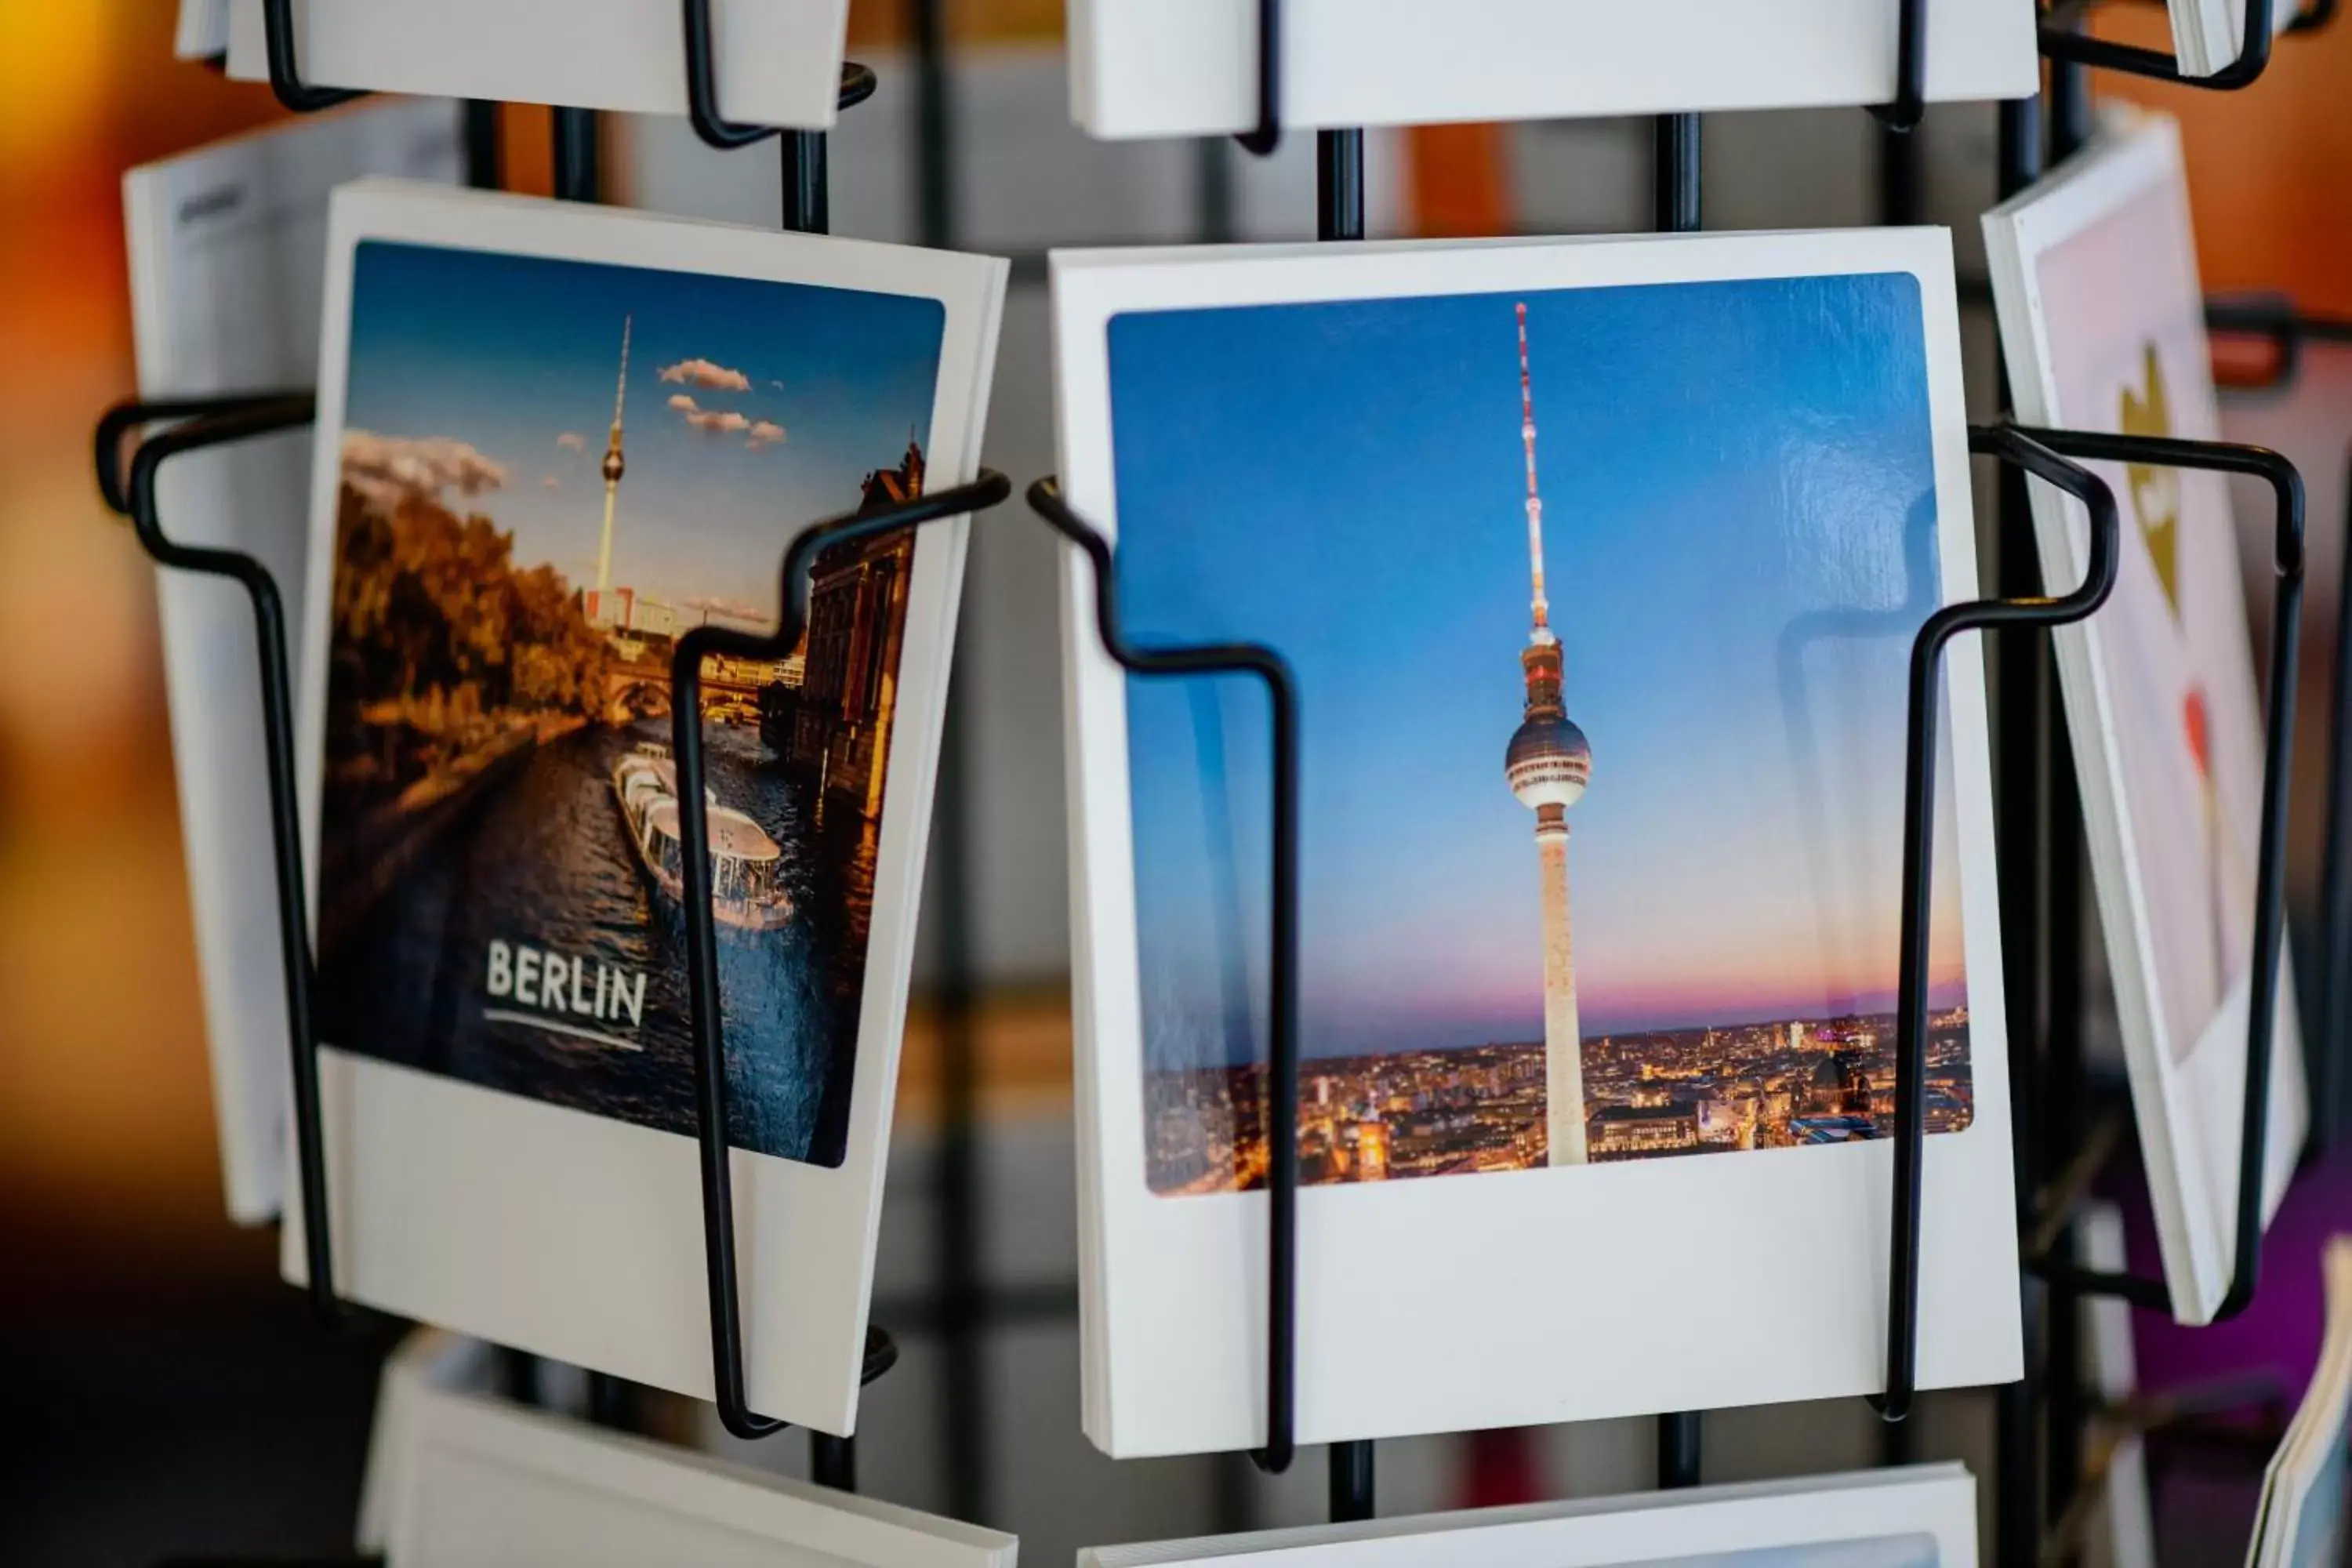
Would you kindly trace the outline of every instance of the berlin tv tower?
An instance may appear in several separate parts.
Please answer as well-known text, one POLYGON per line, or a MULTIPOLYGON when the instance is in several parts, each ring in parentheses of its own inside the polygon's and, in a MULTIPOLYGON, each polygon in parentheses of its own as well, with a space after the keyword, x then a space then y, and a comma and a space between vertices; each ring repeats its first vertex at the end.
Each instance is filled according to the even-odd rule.
POLYGON ((617 489, 625 470, 623 449, 623 418, 632 317, 625 317, 614 415, 602 468, 604 484, 604 505, 598 560, 596 585, 598 619, 610 619, 611 560, 617 489))
POLYGON ((1585 734, 1566 717, 1562 695, 1562 660, 1558 638, 1549 626, 1531 386, 1527 336, 1527 306, 1517 306, 1527 490, 1525 505, 1532 580, 1532 628, 1521 655, 1526 693, 1523 721, 1509 742, 1506 761, 1507 782, 1519 801, 1536 812, 1535 832, 1542 881, 1545 1027, 1549 1161, 1553 1166, 1587 1163, 1585 1105, 1567 876, 1568 826, 1564 812, 1583 794, 1591 771, 1591 752, 1585 734))

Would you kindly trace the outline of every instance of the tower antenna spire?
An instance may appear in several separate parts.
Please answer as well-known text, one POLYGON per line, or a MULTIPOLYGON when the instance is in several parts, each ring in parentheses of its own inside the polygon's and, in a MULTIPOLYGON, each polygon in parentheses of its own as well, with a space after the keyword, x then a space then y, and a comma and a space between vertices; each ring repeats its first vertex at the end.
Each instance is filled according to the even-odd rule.
POLYGON ((1530 557, 1532 627, 1529 641, 1538 644, 1557 641, 1549 626, 1549 605, 1546 589, 1542 526, 1542 504, 1538 486, 1537 458, 1537 427, 1533 413, 1526 306, 1524 300, 1517 305, 1517 339, 1527 496, 1525 502, 1530 557))
POLYGON ((633 328, 633 316, 625 316, 625 327, 616 386, 611 441, 612 447, 618 449, 621 441, 631 334, 633 328))

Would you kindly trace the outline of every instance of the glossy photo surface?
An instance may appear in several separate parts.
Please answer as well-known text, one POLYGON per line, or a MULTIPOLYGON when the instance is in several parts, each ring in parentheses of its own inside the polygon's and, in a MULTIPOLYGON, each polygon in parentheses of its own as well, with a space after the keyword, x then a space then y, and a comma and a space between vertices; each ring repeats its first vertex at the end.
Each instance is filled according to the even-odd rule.
MULTIPOLYGON (((1123 314, 1109 328, 1121 593, 1139 641, 1259 640, 1297 668, 1303 711, 1301 1173, 1307 1183, 1351 1183, 1867 1142, 1893 1129, 1906 678, 1913 637, 1940 595, 1928 389, 1917 284, 1906 274, 1864 274, 1123 314)), ((1263 694, 1249 681, 1127 681, 1150 1186, 1164 1194, 1232 1191, 1265 1182, 1267 728, 1263 694)), ((1942 879, 1935 911, 1927 1094, 1931 1133, 1968 1127, 1974 1109, 1957 880, 1942 879)), ((1950 854, 1949 791, 1937 835, 1950 854)))
MULTIPOLYGON (((904 500, 921 490, 943 317, 936 301, 893 295, 372 241, 355 258, 331 635, 319 931, 322 1037, 340 1048, 672 1132, 694 1131, 668 673, 677 638, 700 624, 763 630, 773 624, 782 546, 808 521, 904 500)), ((914 542, 904 532, 832 547, 814 560, 808 637, 786 660, 708 660, 702 688, 719 964, 732 1073, 731 1140, 756 1152, 836 1165, 843 1156, 914 542)))

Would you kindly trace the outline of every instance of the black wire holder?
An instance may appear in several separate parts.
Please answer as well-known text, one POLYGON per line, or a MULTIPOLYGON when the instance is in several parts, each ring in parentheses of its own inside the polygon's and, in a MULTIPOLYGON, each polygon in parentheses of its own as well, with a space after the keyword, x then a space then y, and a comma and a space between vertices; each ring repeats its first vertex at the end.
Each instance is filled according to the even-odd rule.
POLYGON ((291 0, 263 0, 267 61, 269 83, 277 100, 289 110, 299 114, 317 112, 368 95, 364 89, 316 87, 305 81, 300 73, 291 0))
POLYGON ((1256 0, 1258 47, 1255 78, 1256 124, 1251 130, 1235 134, 1234 141, 1247 152, 1258 157, 1269 156, 1280 146, 1283 132, 1280 111, 1280 88, 1284 17, 1282 0, 1256 0))
MULTIPOLYGON (((1296 1456, 1297 1045, 1296 1037, 1295 797, 1286 806, 1277 794, 1275 882, 1277 900, 1290 909, 1286 953, 1278 954, 1270 984, 1277 998, 1287 996, 1288 1018, 1270 1026, 1270 1070, 1273 1076, 1269 1160, 1269 1294, 1266 1442, 1249 1456, 1262 1473, 1284 1474, 1296 1456)), ((1363 240, 1366 234, 1363 132, 1359 128, 1320 128, 1316 132, 1317 239, 1322 242, 1363 240)), ((1328 1512, 1335 1523, 1371 1519, 1376 1512, 1376 1444, 1367 1439, 1335 1442, 1328 1448, 1328 1512)), ((1276 150, 1283 134, 1278 108, 1283 15, 1280 0, 1259 0, 1258 127, 1235 138, 1246 152, 1264 157, 1276 150)), ((1101 584, 1110 561, 1099 535, 1060 501, 1057 485, 1041 480, 1028 494, 1032 507, 1091 556, 1101 584)), ((1296 699, 1286 670, 1277 690, 1271 669, 1255 661, 1275 657, 1270 649, 1228 646, 1217 651, 1267 680, 1277 713, 1276 751, 1283 751, 1286 723, 1293 756, 1286 764, 1295 795, 1296 699)), ((1141 674, 1153 672, 1129 662, 1113 647, 1113 657, 1141 674)))
POLYGON ((287 399, 310 396, 309 388, 288 388, 268 391, 126 400, 109 408, 101 416, 95 434, 95 472, 100 493, 109 509, 127 520, 132 515, 131 499, 124 480, 123 440, 134 431, 154 424, 215 416, 287 399))
MULTIPOLYGON (((2055 7, 2039 26, 2039 47, 2043 57, 2065 65, 2092 67, 2210 90, 2240 90, 2251 85, 2263 74, 2273 58, 2277 0, 2244 0, 2241 44, 2236 58, 2221 69, 2204 77, 2185 74, 2176 55, 2091 36, 2081 25, 2093 5, 2086 0, 2055 7)), ((2309 33, 2326 25, 2334 16, 2339 0, 2314 0, 2287 25, 2288 33, 2309 33)))
MULTIPOLYGON (((2276 579, 2266 699, 2263 788, 2258 850, 2245 1069, 2234 1215, 2232 1280, 2210 1321, 2225 1322, 2250 1305, 2259 1281, 2270 1085, 2274 1039, 2278 973, 2284 949, 2285 835, 2304 567, 2304 490, 2300 474, 2286 458, 2266 448, 2226 443, 2027 428, 2022 433, 2071 458, 2252 476, 2270 485, 2276 503, 2273 556, 2276 579)), ((2061 1244, 2026 1260, 2061 1296, 2116 1296, 2147 1309, 2178 1314, 2169 1291, 2162 1280, 2084 1268, 2072 1261, 2061 1244)), ((2062 1186, 2038 1231, 2056 1230, 2081 1194, 2062 1186)))
MULTIPOLYGON (((1296 678, 1279 652, 1259 644, 1235 643, 1147 649, 1128 640, 1119 614, 1112 548, 1107 538, 1063 500, 1056 479, 1034 482, 1025 497, 1032 510, 1087 556, 1093 575, 1097 637, 1107 653, 1126 670, 1143 676, 1249 675, 1267 690, 1272 727, 1269 1010, 1268 1203, 1266 1443, 1251 1457, 1265 1473, 1283 1473, 1295 1457, 1298 1168, 1297 1163, 1297 971, 1299 718, 1296 678)), ((1334 1510, 1370 1496, 1372 1447, 1369 1442, 1334 1444, 1334 1510)))
POLYGON ((2062 456, 2034 432, 1997 426, 1970 428, 1969 447, 2063 490, 2084 502, 2091 516, 2091 548, 2083 583, 2063 596, 1995 598, 1945 605, 1931 614, 1914 638, 1909 674, 1895 1088, 1895 1196, 1892 1207, 1885 1393, 1873 1400, 1884 1421, 1907 1420, 1916 1400, 1925 1139, 1925 1079, 1937 737, 1943 654, 1952 638, 1967 631, 2057 627, 2084 619, 2105 602, 2116 574, 2119 527, 2113 494, 2104 480, 2062 456))
POLYGON ((1916 129, 1924 116, 1927 38, 1927 0, 1898 0, 1896 76, 1894 96, 1887 103, 1870 106, 1870 112, 1886 131, 1905 134, 1916 129))
POLYGON ((292 689, 282 597, 271 574, 256 557, 243 552, 179 543, 168 537, 158 510, 157 481, 163 464, 178 455, 300 428, 313 421, 313 397, 305 392, 158 400, 119 405, 101 419, 96 446, 100 489, 110 504, 130 518, 142 548, 161 565, 230 579, 244 588, 251 600, 258 654, 279 933, 290 1051, 289 1062, 308 1291, 315 1313, 328 1325, 340 1326, 352 1315, 336 1292, 311 995, 314 979, 297 798, 292 689), (118 480, 121 441, 131 427, 160 418, 181 421, 143 440, 131 458, 127 489, 118 480))
MULTIPOLYGON (((782 557, 780 623, 772 633, 756 634, 709 625, 692 628, 677 640, 671 668, 673 758, 677 775, 683 893, 681 898, 693 1037, 699 1163, 716 1404, 727 1431, 751 1440, 780 1432, 787 1424, 751 1412, 741 1342, 739 1270, 736 1258, 727 1120, 728 1089, 709 858, 700 712, 701 662, 714 654, 774 661, 790 656, 805 632, 803 589, 814 553, 827 545, 977 511, 1000 504, 1010 493, 1009 480, 985 469, 977 480, 885 508, 819 522, 794 537, 782 557)), ((893 1349, 877 1366, 877 1331, 868 1332, 866 1380, 878 1375, 897 1358, 893 1349)))
MULTIPOLYGON (((688 118, 698 136, 709 146, 721 151, 745 147, 779 133, 779 127, 728 121, 718 105, 716 55, 709 0, 682 0, 688 118)), ((873 70, 854 61, 843 63, 836 109, 846 109, 874 95, 878 81, 873 70)))
MULTIPOLYGON (((2020 1171, 2021 1247, 2027 1278, 2045 1288, 2047 1309, 2030 1289, 2023 1305, 2027 1351, 2024 1380, 2000 1391, 1995 1560, 2020 1568, 2053 1550, 2063 1551, 2085 1487, 2097 1485, 2099 1458, 2084 1442, 2092 1413, 2080 1385, 2081 1300, 2104 1295, 2171 1315, 2173 1304, 2163 1280, 2081 1268, 2069 1254, 2070 1227, 2091 1184, 2115 1152, 2126 1112, 2076 1128, 2083 1066, 2079 1044, 2080 984, 2072 974, 2084 911, 2053 887, 2034 903, 2032 936, 2050 943, 2047 978, 2029 965, 2012 977, 2012 1100, 2020 1171), (2046 1025, 2020 1025, 2035 1016, 2037 985, 2050 1006, 2046 1025), (2047 1488, 2036 1483, 2036 1449, 2047 1488), (2046 1362, 2035 1350, 2046 1333, 2046 1362)), ((2246 474, 2265 479, 2276 499, 2274 597, 2253 934, 2253 988, 2248 1020, 2231 1282, 2211 1321, 2242 1312, 2258 1287, 2268 1105, 2275 1030, 2275 977, 2284 952, 2284 836, 2304 566, 2302 484, 2292 464, 2273 451, 2237 445, 2015 426, 2014 433, 2065 458, 2246 474)), ((2320 951, 2340 952, 2347 931, 2343 853, 2344 730, 2338 729, 2330 781, 2329 861, 2320 951)), ((2070 795, 2057 790, 2039 803, 2048 839, 2040 848, 2053 878, 2081 851, 2070 795)), ((2055 773, 2067 767, 2063 731, 2053 710, 2046 726, 2039 713, 2013 716, 2035 745, 2049 745, 2055 773)), ((2323 1021, 2311 1047, 2321 1068, 2341 1044, 2335 1024, 2323 1021)), ((2336 656, 2339 682, 2352 642, 2339 637, 2336 656)), ((2032 775, 2031 761, 2003 761, 2005 780, 2018 768, 2032 775)), ((2036 851, 2004 838, 2005 856, 2036 851)), ((2341 1005, 2341 988, 2330 984, 2328 1002, 2341 1005)), ((2094 512, 2094 552, 2102 526, 2094 512)), ((2008 522, 2032 529, 2021 514, 2008 522)))
MULTIPOLYGON (((788 1425, 751 1411, 742 1348, 725 1107, 727 1092, 707 853, 682 855, 691 1021, 695 1037, 698 1151, 716 1404, 724 1427, 738 1438, 758 1439, 788 1425)), ((688 117, 698 137, 714 150, 735 150, 780 134, 783 153, 782 228, 792 232, 824 233, 830 227, 825 132, 729 121, 719 111, 709 0, 681 0, 688 117)), ((783 559, 781 637, 788 654, 803 630, 797 593, 817 544, 992 507, 1009 495, 1009 482, 984 471, 982 480, 891 508, 819 524, 796 538, 783 559)), ((673 658, 673 706, 675 762, 681 782, 694 778, 695 800, 680 808, 682 843, 707 845, 698 717, 699 658, 688 645, 748 636, 706 626, 680 639, 673 658)), ((812 1470, 818 1484, 854 1491, 856 1467, 852 1438, 812 1431, 812 1470)), ((846 109, 871 98, 879 83, 870 68, 844 61, 835 109, 846 109)), ((869 1324, 861 1383, 871 1383, 895 1365, 898 1351, 887 1333, 869 1324)))

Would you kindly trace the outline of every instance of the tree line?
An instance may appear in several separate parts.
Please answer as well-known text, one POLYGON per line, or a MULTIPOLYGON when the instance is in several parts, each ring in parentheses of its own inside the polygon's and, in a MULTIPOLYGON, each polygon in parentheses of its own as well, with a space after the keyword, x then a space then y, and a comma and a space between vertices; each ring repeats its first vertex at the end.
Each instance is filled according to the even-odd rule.
POLYGON ((517 566, 511 536, 479 513, 460 517, 427 496, 411 493, 381 507, 345 484, 340 491, 331 618, 331 723, 338 752, 372 754, 394 774, 409 776, 480 742, 523 716, 601 717, 612 651, 605 638, 588 625, 579 597, 552 565, 517 566), (409 744, 383 745, 385 728, 405 732, 409 744))

